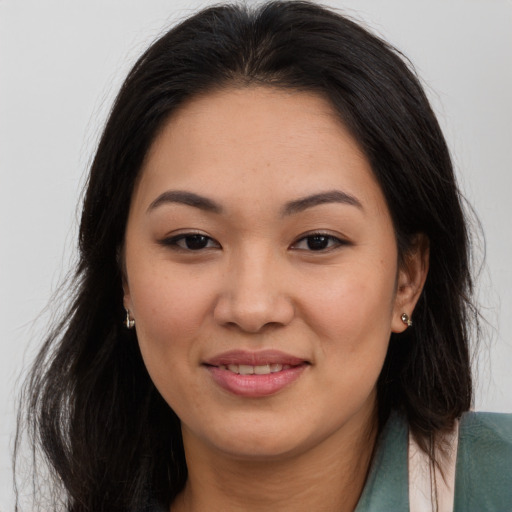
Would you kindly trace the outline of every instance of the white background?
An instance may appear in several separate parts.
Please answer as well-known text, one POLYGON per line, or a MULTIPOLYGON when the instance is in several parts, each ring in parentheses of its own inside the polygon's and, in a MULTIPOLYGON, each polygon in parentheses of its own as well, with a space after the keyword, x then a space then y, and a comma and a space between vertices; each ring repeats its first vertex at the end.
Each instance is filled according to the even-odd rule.
MULTIPOLYGON (((51 313, 41 313, 65 274, 74 255, 79 193, 101 128, 115 94, 131 64, 147 45, 171 23, 212 2, 147 0, 89 1, 0 0, 0 483, 0 512, 12 511, 10 456, 14 419, 16 382, 42 337, 51 313)), ((463 191, 478 212, 486 236, 486 265, 480 278, 483 313, 490 323, 482 341, 476 402, 477 410, 512 411, 512 271, 511 266, 512 242, 512 2, 508 0, 331 0, 324 3, 341 8, 368 24, 410 57, 427 87, 452 151, 463 191)))

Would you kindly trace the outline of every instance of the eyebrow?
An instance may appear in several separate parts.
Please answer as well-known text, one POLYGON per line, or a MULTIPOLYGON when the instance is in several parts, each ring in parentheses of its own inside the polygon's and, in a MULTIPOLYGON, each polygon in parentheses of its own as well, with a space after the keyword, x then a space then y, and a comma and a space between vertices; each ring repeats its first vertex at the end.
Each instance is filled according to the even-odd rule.
POLYGON ((163 193, 156 198, 149 206, 147 210, 148 213, 153 210, 164 204, 175 203, 187 205, 206 211, 218 214, 222 213, 222 208, 219 204, 212 200, 203 196, 191 192, 170 190, 163 193))
POLYGON ((339 190, 331 190, 307 196, 287 203, 283 208, 282 215, 285 216, 295 214, 303 211, 309 208, 324 204, 333 203, 339 203, 354 206, 364 211, 364 209, 360 201, 355 196, 339 190))
MULTIPOLYGON (((331 190, 303 197, 286 203, 282 211, 283 216, 292 215, 322 204, 337 203, 351 205, 363 210, 362 204, 355 196, 339 190, 331 190)), ((175 190, 169 190, 158 196, 149 206, 147 210, 148 213, 162 205, 172 203, 184 204, 190 206, 206 211, 218 214, 222 213, 223 209, 220 205, 211 199, 192 192, 175 190)))

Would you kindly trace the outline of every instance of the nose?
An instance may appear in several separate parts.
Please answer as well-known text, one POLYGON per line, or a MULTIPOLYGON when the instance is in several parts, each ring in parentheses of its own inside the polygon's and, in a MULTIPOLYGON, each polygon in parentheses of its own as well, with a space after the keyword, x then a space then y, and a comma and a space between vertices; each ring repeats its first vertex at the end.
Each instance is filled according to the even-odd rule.
POLYGON ((239 256, 235 261, 231 261, 224 280, 224 285, 215 306, 214 315, 216 322, 222 325, 238 327, 242 331, 250 333, 258 333, 271 327, 285 326, 291 322, 295 313, 292 298, 287 292, 287 285, 285 273, 276 258, 270 254, 265 256, 252 253, 251 255, 239 256))

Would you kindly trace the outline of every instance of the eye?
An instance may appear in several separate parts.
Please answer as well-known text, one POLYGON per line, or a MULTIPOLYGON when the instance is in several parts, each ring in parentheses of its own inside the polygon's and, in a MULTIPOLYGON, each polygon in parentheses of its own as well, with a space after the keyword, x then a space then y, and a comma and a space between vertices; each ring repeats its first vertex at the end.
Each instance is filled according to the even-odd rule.
POLYGON ((220 244, 211 237, 197 233, 185 233, 163 240, 161 243, 166 246, 173 246, 180 249, 191 251, 199 251, 205 249, 216 248, 220 248, 220 244))
POLYGON ((325 251, 339 246, 348 244, 349 243, 331 235, 323 233, 314 233, 303 237, 293 244, 291 248, 295 249, 311 251, 325 251))

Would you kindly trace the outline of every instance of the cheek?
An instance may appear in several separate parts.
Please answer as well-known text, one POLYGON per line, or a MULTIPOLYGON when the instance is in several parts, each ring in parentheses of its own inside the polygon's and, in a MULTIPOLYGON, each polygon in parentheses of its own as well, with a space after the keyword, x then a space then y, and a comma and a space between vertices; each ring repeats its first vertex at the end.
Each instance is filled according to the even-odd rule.
POLYGON ((308 309, 313 312, 310 321, 315 323, 315 330, 320 330, 333 342, 339 343, 343 340, 362 341, 367 338, 380 337, 377 333, 385 334, 386 339, 389 337, 395 296, 395 277, 393 271, 381 272, 376 269, 370 272, 368 266, 352 266, 349 272, 335 272, 321 284, 313 282, 303 291, 309 295, 308 301, 310 305, 308 309))
POLYGON ((395 292, 395 283, 393 271, 384 273, 376 267, 370 273, 367 266, 359 270, 357 266, 352 266, 352 271, 327 282, 312 297, 308 321, 313 331, 320 334, 322 342, 319 346, 318 359, 325 369, 322 385, 328 389, 338 389, 340 393, 335 400, 345 399, 350 396, 354 403, 364 399, 372 390, 380 373, 387 352, 391 331, 391 325, 395 292))
POLYGON ((165 365, 183 365, 184 359, 191 363, 194 356, 194 347, 193 341, 208 320, 208 314, 212 306, 211 286, 207 287, 202 278, 187 275, 183 270, 174 270, 167 266, 161 267, 155 265, 151 267, 140 268, 130 279, 130 290, 137 332, 140 348, 149 371, 165 365))
POLYGON ((152 329, 186 329, 190 324, 190 320, 197 317, 207 306, 209 299, 207 281, 200 275, 195 275, 167 262, 157 262, 153 260, 151 265, 135 261, 133 266, 134 272, 129 275, 130 293, 133 305, 133 312, 138 325, 143 324, 152 329))
POLYGON ((146 274, 140 274, 130 282, 130 286, 132 294, 137 336, 144 364, 154 384, 168 404, 180 417, 183 412, 196 407, 195 402, 201 399, 202 393, 197 382, 189 378, 190 371, 198 365, 197 340, 206 320, 210 302, 204 286, 195 286, 188 280, 171 278, 154 268, 146 274))

